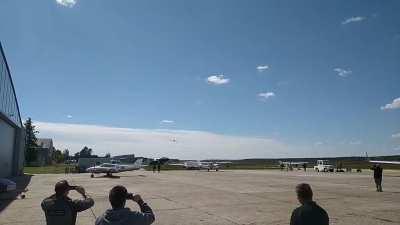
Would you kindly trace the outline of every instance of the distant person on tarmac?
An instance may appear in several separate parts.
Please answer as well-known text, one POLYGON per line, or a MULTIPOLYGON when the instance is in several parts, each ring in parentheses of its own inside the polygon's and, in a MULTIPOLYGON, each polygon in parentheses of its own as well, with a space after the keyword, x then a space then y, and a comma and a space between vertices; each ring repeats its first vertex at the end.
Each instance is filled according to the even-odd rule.
POLYGON ((307 165, 306 163, 305 163, 303 163, 303 168, 306 173, 307 165))
POLYGON ((93 199, 86 196, 84 188, 79 186, 70 186, 66 180, 61 180, 55 184, 55 194, 49 197, 44 199, 41 204, 42 209, 45 213, 47 225, 75 225, 76 223, 77 213, 88 209, 94 205, 93 199), (68 196, 70 190, 75 190, 82 195, 83 199, 79 200, 71 200, 68 196))
POLYGON ((154 214, 152 210, 142 199, 140 195, 135 195, 128 193, 126 187, 119 185, 112 188, 109 194, 109 200, 111 204, 112 208, 105 211, 105 213, 96 220, 95 225, 149 225, 153 223, 155 219, 154 214), (141 212, 133 211, 125 207, 126 200, 131 200, 135 202, 139 205, 141 212))
POLYGON ((159 174, 161 170, 161 162, 158 161, 157 164, 157 168, 159 174))
POLYGON ((374 179, 376 186, 376 191, 378 192, 382 192, 382 174, 383 170, 381 166, 378 164, 376 164, 370 169, 374 171, 374 179))
POLYGON ((309 184, 303 183, 296 186, 296 190, 298 201, 300 202, 301 206, 297 208, 293 211, 291 216, 290 225, 329 225, 329 218, 327 212, 313 201, 313 193, 311 188, 309 184))
POLYGON ((156 162, 153 161, 152 164, 153 173, 155 173, 156 169, 156 162))

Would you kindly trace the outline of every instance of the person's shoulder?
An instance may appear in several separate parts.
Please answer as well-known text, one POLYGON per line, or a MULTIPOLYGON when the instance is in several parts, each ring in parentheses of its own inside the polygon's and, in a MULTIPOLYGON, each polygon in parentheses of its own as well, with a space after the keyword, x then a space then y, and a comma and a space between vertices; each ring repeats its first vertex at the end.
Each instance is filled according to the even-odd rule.
POLYGON ((53 195, 44 199, 41 204, 42 208, 45 209, 51 207, 55 205, 57 205, 63 202, 65 202, 67 203, 71 201, 72 200, 66 197, 62 198, 58 198, 54 195, 53 195))
POLYGON ((132 210, 131 211, 128 207, 125 213, 132 217, 139 217, 143 215, 144 214, 138 211, 132 210))
POLYGON ((42 204, 47 204, 52 203, 56 200, 55 195, 52 195, 43 199, 42 204))
POLYGON ((300 206, 296 207, 294 210, 293 208, 292 214, 296 214, 300 213, 303 209, 304 206, 300 206))
POLYGON ((326 210, 318 204, 316 203, 315 202, 315 207, 323 214, 324 214, 328 215, 326 210))

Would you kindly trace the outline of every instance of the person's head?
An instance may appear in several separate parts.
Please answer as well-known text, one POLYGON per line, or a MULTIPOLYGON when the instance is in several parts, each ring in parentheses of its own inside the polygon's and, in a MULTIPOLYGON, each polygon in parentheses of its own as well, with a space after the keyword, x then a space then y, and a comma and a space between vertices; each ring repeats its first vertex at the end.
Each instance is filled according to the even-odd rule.
POLYGON ((56 197, 60 197, 67 196, 69 192, 71 189, 71 187, 66 180, 60 180, 62 181, 58 181, 55 185, 55 189, 56 197))
POLYGON ((311 188, 309 184, 305 183, 301 183, 296 186, 296 190, 298 201, 302 204, 304 204, 306 202, 312 201, 313 195, 312 189, 311 188))
POLYGON ((112 188, 109 193, 109 200, 112 207, 113 208, 122 208, 125 206, 126 200, 128 194, 127 190, 124 186, 120 185, 117 185, 112 188))

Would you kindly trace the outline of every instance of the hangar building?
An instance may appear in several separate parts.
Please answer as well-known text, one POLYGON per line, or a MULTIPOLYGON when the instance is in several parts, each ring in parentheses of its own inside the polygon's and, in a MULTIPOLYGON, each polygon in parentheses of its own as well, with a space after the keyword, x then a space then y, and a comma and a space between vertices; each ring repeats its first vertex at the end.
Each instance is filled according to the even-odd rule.
POLYGON ((16 176, 22 174, 24 162, 25 138, 24 128, 21 119, 17 100, 9 68, 5 56, 1 43, 0 44, 0 178, 5 177, 16 176))

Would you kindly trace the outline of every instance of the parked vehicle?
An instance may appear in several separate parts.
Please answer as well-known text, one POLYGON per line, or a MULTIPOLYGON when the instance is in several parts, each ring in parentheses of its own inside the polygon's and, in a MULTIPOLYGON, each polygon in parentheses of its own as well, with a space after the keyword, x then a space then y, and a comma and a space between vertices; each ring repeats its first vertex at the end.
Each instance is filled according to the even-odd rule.
POLYGON ((330 165, 328 160, 317 160, 317 164, 318 165, 314 166, 314 170, 318 172, 334 172, 334 168, 333 165, 330 165))

